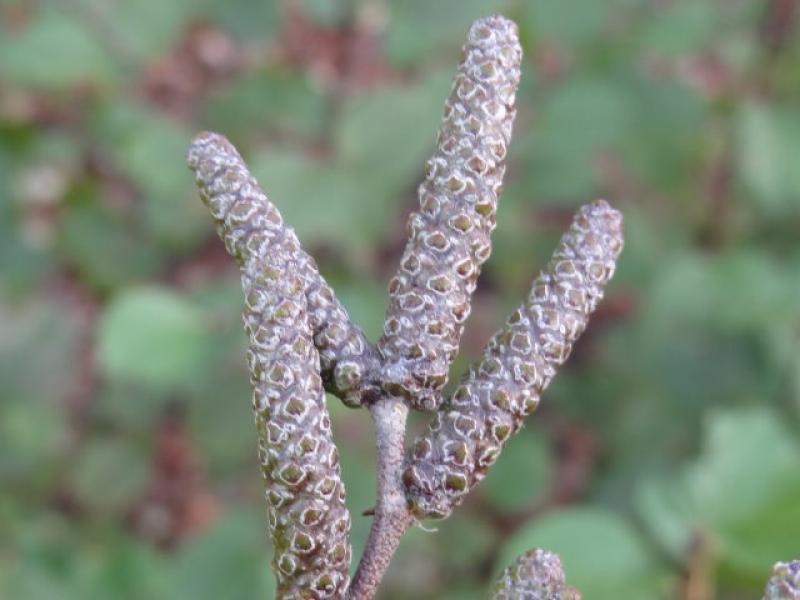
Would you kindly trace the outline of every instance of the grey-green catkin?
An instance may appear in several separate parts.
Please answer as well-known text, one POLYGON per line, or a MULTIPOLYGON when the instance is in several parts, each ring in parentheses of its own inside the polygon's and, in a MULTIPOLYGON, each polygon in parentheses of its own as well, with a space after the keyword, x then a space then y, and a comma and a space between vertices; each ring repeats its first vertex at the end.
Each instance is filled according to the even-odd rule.
POLYGON ((772 577, 768 580, 763 600, 800 600, 800 560, 796 560, 789 562, 779 562, 774 565, 772 577))
POLYGON ((242 278, 245 295, 244 319, 250 342, 248 359, 254 392, 253 405, 259 437, 259 456, 267 487, 268 521, 274 549, 273 569, 278 583, 277 598, 342 598, 349 583, 350 546, 349 541, 350 517, 345 505, 345 490, 341 480, 338 453, 332 439, 331 426, 319 371, 319 355, 313 344, 303 281, 292 263, 298 246, 288 237, 278 243, 262 241, 264 250, 258 262, 250 261, 243 270, 242 278))
POLYGON ((621 214, 599 199, 581 208, 576 214, 568 231, 562 238, 548 265, 533 284, 528 297, 487 345, 482 360, 472 366, 425 432, 414 442, 403 473, 403 481, 412 511, 417 517, 445 518, 494 463, 508 439, 520 428, 525 417, 537 407, 540 395, 555 374, 556 368, 566 360, 574 343, 586 327, 589 317, 602 297, 604 287, 613 275, 617 257, 623 246, 621 214))
POLYGON ((351 406, 358 406, 379 393, 379 386, 371 382, 378 369, 377 353, 367 340, 362 330, 353 323, 329 286, 321 275, 313 259, 301 248, 293 231, 285 225, 277 209, 268 199, 248 170, 243 160, 232 144, 222 135, 206 132, 196 136, 191 145, 187 162, 194 172, 202 200, 210 210, 226 248, 241 266, 253 257, 253 239, 264 240, 269 244, 287 237, 297 249, 294 264, 303 283, 314 340, 320 355, 322 375, 325 388, 351 406))
POLYGON ((389 284, 390 297, 383 334, 377 345, 384 361, 380 379, 388 393, 405 398, 414 409, 431 410, 438 408, 450 365, 456 355, 481 266, 491 252, 490 235, 496 223, 496 208, 505 169, 505 160, 515 114, 515 96, 520 77, 521 50, 515 24, 500 15, 477 20, 471 27, 452 89, 446 101, 435 154, 427 163, 425 178, 418 190, 420 209, 411 215, 408 224, 409 237, 398 271, 389 284))
POLYGON ((267 487, 268 522, 274 548, 273 568, 277 581, 277 599, 343 598, 349 583, 350 544, 348 540, 350 525, 336 446, 333 442, 320 372, 320 356, 314 343, 308 291, 310 267, 294 233, 283 225, 279 215, 244 171, 237 153, 223 138, 206 134, 194 141, 188 162, 198 173, 204 198, 218 220, 227 249, 239 260, 244 297, 244 325, 249 338, 248 360, 253 388, 253 406, 259 438, 259 456, 267 487))
POLYGON ((492 587, 489 600, 582 600, 579 592, 565 583, 565 576, 559 556, 554 553, 541 549, 535 549, 524 553, 508 566, 492 587))

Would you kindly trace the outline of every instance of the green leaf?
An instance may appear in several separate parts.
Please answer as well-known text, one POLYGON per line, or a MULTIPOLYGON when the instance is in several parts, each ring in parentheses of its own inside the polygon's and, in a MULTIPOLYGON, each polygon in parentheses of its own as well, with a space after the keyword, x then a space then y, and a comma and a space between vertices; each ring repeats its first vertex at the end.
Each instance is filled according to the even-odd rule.
POLYGON ((720 10, 714 3, 707 0, 678 0, 662 7, 651 8, 653 17, 644 28, 642 39, 645 49, 669 56, 680 56, 701 50, 715 39, 716 28, 719 24, 720 10))
POLYGON ((215 524, 211 530, 194 536, 185 543, 175 560, 174 569, 175 590, 170 597, 179 600, 215 600, 222 598, 233 600, 246 600, 272 597, 274 593, 272 577, 269 573, 269 557, 265 523, 261 514, 241 511, 226 515, 215 524))
POLYGON ((168 3, 157 0, 138 0, 134 2, 116 2, 110 5, 105 0, 78 0, 85 5, 84 14, 92 15, 97 27, 106 28, 118 52, 126 58, 134 58, 138 64, 144 64, 155 59, 178 44, 190 22, 191 17, 197 12, 198 0, 172 0, 168 3))
POLYGON ((301 4, 314 21, 327 26, 338 26, 356 6, 357 2, 353 0, 301 0, 301 4))
POLYGON ((494 570, 498 573, 525 551, 535 547, 541 547, 558 553, 562 560, 568 581, 582 592, 584 597, 599 600, 615 600, 623 598, 642 600, 662 598, 665 590, 665 571, 638 535, 625 520, 615 514, 594 508, 572 508, 553 513, 526 526, 512 537, 503 548, 494 570))
POLYGON ((131 507, 144 493, 150 469, 147 458, 141 451, 129 443, 116 439, 94 439, 86 447, 82 448, 79 459, 70 478, 72 489, 79 501, 90 510, 100 513, 117 513, 131 507))
POLYGON ((796 149, 800 143, 800 113, 794 108, 749 103, 743 104, 738 114, 737 143, 737 155, 741 180, 758 208, 772 215, 794 215, 800 205, 800 172, 796 167, 796 149))
MULTIPOLYGON (((193 444, 200 454, 204 466, 213 475, 225 476, 245 467, 253 478, 258 474, 255 460, 258 438, 252 415, 252 391, 247 373, 244 347, 240 347, 235 357, 231 356, 227 362, 240 368, 229 367, 223 370, 217 368, 208 370, 217 374, 213 377, 207 376, 193 382, 189 418, 193 444)), ((236 330, 237 338, 246 338, 242 331, 236 330)))
POLYGON ((273 35, 278 24, 278 8, 280 4, 275 0, 228 0, 223 3, 212 0, 206 0, 204 11, 210 21, 221 26, 229 32, 238 37, 263 43, 273 35))
POLYGON ((121 532, 114 531, 105 544, 82 549, 80 563, 92 562, 88 565, 80 564, 72 568, 81 581, 80 593, 75 595, 82 600, 103 600, 110 596, 120 600, 143 600, 147 598, 161 598, 172 597, 173 583, 169 567, 170 563, 159 553, 157 549, 126 536, 121 532))
POLYGON ((338 297, 348 312, 351 320, 363 328, 368 338, 374 340, 378 339, 383 332, 384 317, 388 298, 387 292, 384 286, 375 284, 371 285, 367 282, 359 281, 357 285, 350 284, 339 285, 333 284, 338 297))
POLYGON ((113 82, 115 71, 114 63, 110 59, 109 54, 86 24, 70 13, 48 7, 38 10, 33 18, 14 35, 4 31, 0 39, 0 77, 20 85, 25 85, 54 90, 61 90, 82 84, 107 85, 113 82))
POLYGON ((434 148, 435 138, 452 74, 448 72, 432 77, 415 86, 393 87, 372 91, 350 102, 343 113, 337 136, 337 143, 342 163, 361 174, 367 184, 375 183, 374 189, 388 195, 395 193, 402 188, 411 188, 414 183, 422 178, 425 160, 434 148))
POLYGON ((132 379, 159 386, 174 386, 191 382, 196 375, 196 371, 203 367, 209 344, 208 326, 202 313, 194 305, 172 291, 160 288, 133 288, 121 293, 107 306, 100 323, 98 349, 98 358, 103 369, 111 378, 132 379))
POLYGON ((553 466, 546 438, 528 430, 526 430, 509 441, 497 463, 493 466, 479 490, 499 511, 508 512, 532 505, 551 487, 553 466))
MULTIPOLYGON (((341 402, 329 396, 328 401, 334 415, 334 439, 348 439, 348 443, 340 445, 340 455, 342 478, 346 491, 346 504, 351 516, 352 521, 350 538, 354 555, 359 557, 361 549, 365 546, 373 517, 363 515, 365 509, 374 506, 376 484, 374 452, 370 445, 366 435, 357 435, 366 431, 370 423, 360 415, 351 410, 341 409, 341 402), (359 420, 363 420, 363 425, 359 428, 359 420), (338 411, 342 416, 336 419, 338 411), (341 417, 349 417, 349 422, 341 417), (343 435, 337 434, 341 430, 343 435)), ((351 564, 351 571, 355 572, 356 564, 351 564)))
POLYGON ((439 0, 432 2, 422 0, 396 0, 389 5, 391 13, 387 41, 387 52, 391 60, 398 64, 405 65, 428 58, 441 46, 459 47, 464 43, 468 29, 473 20, 495 13, 503 13, 511 3, 507 0, 439 0))
MULTIPOLYGON (((629 97, 629 127, 619 135, 617 141, 626 166, 649 185, 674 193, 676 189, 686 194, 685 187, 698 168, 698 162, 704 158, 703 150, 709 143, 709 137, 703 126, 709 116, 707 102, 697 91, 684 82, 650 76, 643 76, 637 73, 623 80, 619 85, 623 94, 629 97)), ((690 198, 694 200, 697 192, 690 191, 690 198)), ((683 209, 688 211, 691 205, 683 209)))
POLYGON ((232 140, 246 139, 255 134, 263 137, 265 129, 277 135, 298 134, 313 136, 320 134, 324 123, 325 105, 325 96, 308 78, 286 70, 269 69, 247 73, 222 89, 212 97, 206 110, 208 128, 223 132, 232 140))
POLYGON ((783 322, 793 317, 799 295, 797 283, 785 273, 785 266, 757 248, 743 248, 712 256, 685 253, 673 256, 657 277, 647 295, 647 317, 653 324, 661 323, 668 327, 679 321, 710 326, 722 331, 737 332, 746 331, 761 332, 777 320, 783 322), (690 295, 685 290, 693 290, 690 295))
POLYGON ((22 479, 28 483, 45 483, 57 474, 58 460, 68 440, 69 430, 65 418, 65 406, 62 400, 63 391, 70 385, 74 376, 75 354, 78 349, 78 331, 70 314, 57 305, 33 299, 22 305, 0 303, 0 380, 2 384, 0 391, 0 486, 13 490, 12 481, 21 488, 22 479))
POLYGON ((211 221, 205 208, 199 200, 185 165, 185 154, 192 136, 188 128, 151 110, 126 102, 116 102, 101 107, 92 125, 100 146, 112 156, 121 170, 137 187, 143 201, 143 221, 148 231, 169 250, 188 251, 204 239, 211 226, 211 221))
POLYGON ((588 78, 573 80, 557 88, 542 104, 540 112, 531 130, 521 132, 522 138, 512 146, 514 161, 524 165, 523 175, 510 189, 512 196, 519 196, 518 185, 528 196, 535 195, 575 202, 576 197, 582 199, 589 197, 597 184, 594 163, 599 153, 617 147, 631 126, 632 109, 630 100, 621 86, 605 80, 588 78))
POLYGON ((774 562, 796 551, 796 540, 800 538, 800 469, 800 446, 771 412, 762 408, 745 408, 712 414, 707 426, 705 447, 699 459, 669 483, 647 483, 640 492, 638 500, 641 512, 654 534, 668 547, 676 551, 681 544, 687 543, 686 535, 693 527, 713 533, 719 559, 736 572, 751 576, 755 581, 774 562))
POLYGON ((522 3, 523 9, 522 23, 530 26, 537 36, 562 44, 577 44, 586 42, 596 37, 601 33, 606 22, 610 3, 606 0, 595 0, 591 2, 584 2, 580 0, 528 0, 522 3))
POLYGON ((137 227, 131 222, 133 215, 118 212, 111 209, 102 199, 97 197, 97 190, 80 188, 70 195, 81 196, 80 201, 67 205, 58 223, 59 229, 58 246, 62 259, 75 269, 85 283, 104 292, 154 274, 161 266, 156 247, 143 238, 137 227))
MULTIPOLYGON (((287 224, 294 229, 307 247, 315 241, 359 242, 358 238, 369 231, 363 213, 359 213, 361 194, 357 178, 352 174, 341 171, 329 163, 311 159, 300 153, 288 151, 273 151, 256 157, 249 162, 256 177, 269 197, 279 209, 287 224)), ((365 205, 366 212, 370 212, 370 207, 365 205)))
POLYGON ((400 208, 391 206, 392 197, 382 184, 366 174, 332 162, 315 160, 291 151, 276 151, 257 156, 249 164, 270 199, 276 204, 288 225, 295 229, 305 247, 311 250, 315 243, 332 242, 354 252, 364 251, 385 237, 387 231, 392 225, 392 214, 400 208))

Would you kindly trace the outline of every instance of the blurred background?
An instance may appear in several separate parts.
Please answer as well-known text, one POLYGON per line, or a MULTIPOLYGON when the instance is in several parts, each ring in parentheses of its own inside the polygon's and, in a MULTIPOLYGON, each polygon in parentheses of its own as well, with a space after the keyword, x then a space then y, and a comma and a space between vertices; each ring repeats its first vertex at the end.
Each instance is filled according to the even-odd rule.
MULTIPOLYGON (((228 0, 0 0, 0 597, 12 599, 269 598, 273 586, 240 317, 241 295, 236 269, 218 241, 183 160, 192 133, 209 128, 231 137, 348 308, 374 340, 381 330, 388 281, 404 245, 404 231, 468 24, 497 10, 517 20, 525 53, 517 122, 491 259, 485 267, 455 375, 464 368, 521 298, 580 203, 605 196, 626 215, 626 247, 604 303, 536 413, 466 504, 433 532, 416 529, 405 538, 382 588, 382 598, 477 599, 512 556, 535 545, 557 550, 586 600, 758 598, 773 561, 800 557, 800 10, 795 0, 228 0)), ((352 512, 355 556, 365 540, 374 493, 373 435, 367 412, 350 410, 329 399, 352 512)))

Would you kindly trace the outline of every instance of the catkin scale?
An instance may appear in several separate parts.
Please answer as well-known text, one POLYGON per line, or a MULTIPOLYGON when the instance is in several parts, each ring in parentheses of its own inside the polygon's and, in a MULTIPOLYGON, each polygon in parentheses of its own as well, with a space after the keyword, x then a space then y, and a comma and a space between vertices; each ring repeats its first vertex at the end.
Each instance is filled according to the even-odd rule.
POLYGON ((492 587, 490 600, 581 600, 581 595, 575 589, 565 585, 565 577, 560 558, 554 553, 540 549, 535 549, 524 553, 515 560, 511 565, 507 567, 492 587))
POLYGON ((320 274, 315 262, 300 246, 293 231, 286 227, 276 207, 270 202, 248 170, 242 158, 230 142, 221 135, 206 132, 196 136, 189 150, 188 164, 194 172, 201 197, 213 216, 219 234, 227 250, 241 266, 253 257, 255 249, 265 242, 270 253, 269 245, 284 237, 291 238, 295 248, 294 265, 304 285, 304 292, 307 298, 309 321, 313 331, 313 339, 320 356, 322 378, 326 389, 340 397, 348 406, 358 406, 376 395, 380 389, 371 381, 377 370, 377 355, 360 328, 353 324, 328 284, 320 274))
POLYGON ((510 141, 516 89, 519 83, 521 52, 515 24, 499 15, 479 20, 471 27, 461 63, 446 102, 435 154, 426 164, 425 178, 418 191, 420 208, 408 219, 409 238, 396 274, 389 284, 389 301, 383 335, 377 345, 384 362, 380 377, 385 390, 393 395, 404 397, 415 409, 432 410, 438 407, 450 364, 456 355, 481 266, 490 254, 490 235, 495 226, 496 207, 505 168, 506 147, 510 141))
POLYGON ((224 139, 206 134, 195 142, 189 157, 190 166, 196 169, 205 200, 217 222, 227 249, 239 261, 244 299, 243 321, 249 340, 248 359, 253 395, 253 406, 259 439, 259 457, 267 488, 268 521, 274 548, 273 568, 278 584, 278 599, 304 599, 343 598, 349 583, 350 544, 348 540, 350 525, 336 447, 333 442, 320 372, 320 355, 314 343, 308 291, 311 267, 292 230, 284 226, 275 208, 268 203, 241 166, 241 159, 224 139))
POLYGON ((412 512, 419 517, 445 518, 495 461, 506 442, 521 426, 524 418, 537 407, 541 393, 551 380, 557 367, 566 360, 574 343, 586 326, 589 317, 602 297, 604 286, 613 275, 616 259, 622 248, 621 215, 601 199, 581 208, 557 247, 550 262, 533 284, 528 297, 489 342, 480 361, 471 368, 423 435, 416 440, 407 459, 402 478, 412 512))
POLYGON ((789 562, 779 562, 774 565, 773 570, 773 575, 768 581, 765 591, 764 600, 800 600, 800 560, 796 560, 789 562))

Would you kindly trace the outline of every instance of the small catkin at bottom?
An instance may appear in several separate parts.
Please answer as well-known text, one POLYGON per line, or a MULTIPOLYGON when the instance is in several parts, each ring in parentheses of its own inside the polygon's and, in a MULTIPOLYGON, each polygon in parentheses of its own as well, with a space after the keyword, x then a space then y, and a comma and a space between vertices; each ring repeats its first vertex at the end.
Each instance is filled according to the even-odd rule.
POLYGON ((533 549, 521 555, 509 566, 505 570, 492 587, 490 596, 490 600, 581 600, 581 594, 575 589, 565 584, 565 576, 559 555, 542 549, 533 549))
POLYGON ((773 570, 773 575, 768 581, 765 591, 764 600, 800 600, 800 560, 796 560, 789 562, 779 562, 774 565, 773 570))

